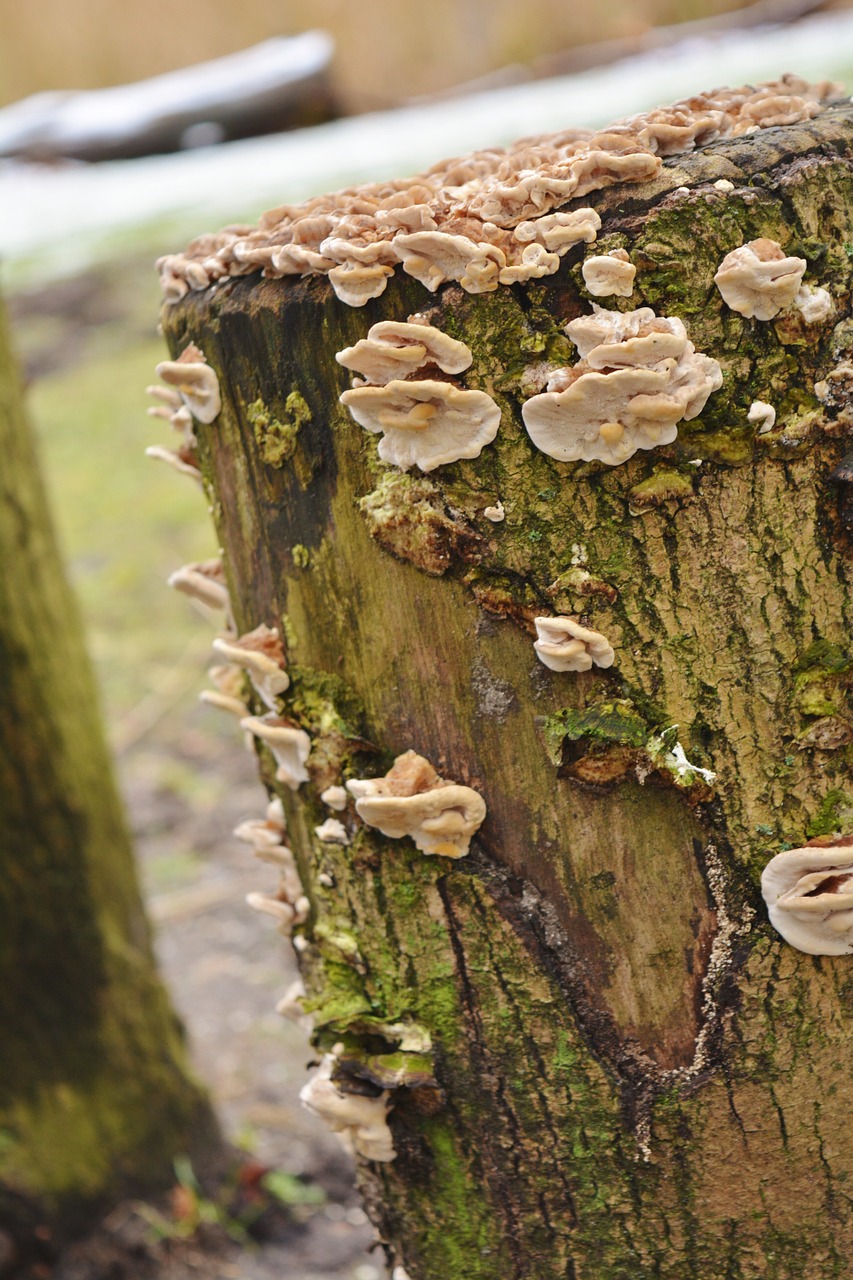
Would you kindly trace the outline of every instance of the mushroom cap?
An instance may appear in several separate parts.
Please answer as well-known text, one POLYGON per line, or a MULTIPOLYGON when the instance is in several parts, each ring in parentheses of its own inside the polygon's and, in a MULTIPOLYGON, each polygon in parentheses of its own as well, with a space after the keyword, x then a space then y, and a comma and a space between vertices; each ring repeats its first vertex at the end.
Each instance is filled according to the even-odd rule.
POLYGON ((241 726, 265 742, 270 749, 278 765, 276 778, 295 791, 309 777, 305 765, 310 753, 311 743, 308 733, 289 724, 273 713, 261 717, 249 716, 240 721, 241 726))
POLYGON ((325 789, 320 796, 321 801, 330 808, 336 811, 343 811, 346 807, 348 802, 348 798, 346 790, 343 786, 334 785, 325 789))
POLYGON ((612 646, 602 633, 584 627, 573 618, 564 616, 549 617, 543 616, 534 619, 538 639, 534 642, 534 648, 540 660, 550 669, 556 671, 587 671, 594 665, 608 669, 615 660, 615 653, 612 646))
POLYGON ((173 572, 167 580, 169 586, 214 609, 223 609, 230 613, 230 601, 222 563, 220 558, 206 561, 190 563, 173 572))
POLYGON ((486 818, 486 805, 481 796, 470 787, 456 784, 446 784, 435 789, 409 796, 396 796, 376 794, 362 794, 355 802, 356 811, 366 824, 379 830, 389 838, 412 837, 417 848, 426 854, 457 858, 468 854, 470 838, 486 818))
POLYGON ((330 1129, 348 1140, 345 1144, 366 1159, 383 1162, 393 1161, 395 1154, 392 1135, 386 1122, 390 1103, 390 1093, 386 1090, 376 1096, 343 1092, 332 1080, 332 1072, 337 1060, 334 1054, 326 1054, 318 1069, 299 1093, 299 1097, 304 1106, 322 1118, 330 1129))
POLYGON ((433 292, 443 283, 456 280, 468 293, 490 292, 498 288, 500 271, 507 265, 506 255, 501 248, 486 241, 475 242, 467 236, 450 234, 443 231, 427 230, 398 234, 393 242, 405 271, 433 292))
POLYGON ((202 474, 198 467, 188 460, 181 452, 170 450, 162 446, 155 445, 146 447, 145 452, 146 456, 160 460, 166 463, 178 472, 189 476, 195 480, 201 482, 202 474))
POLYGON ((558 212, 521 222, 513 229, 513 239, 521 243, 537 242, 550 252, 562 256, 578 242, 593 243, 601 226, 601 219, 597 212, 590 208, 582 208, 571 212, 558 212))
POLYGON ((814 955, 844 955, 853 953, 853 837, 832 846, 809 846, 780 853, 770 860, 762 873, 761 886, 771 923, 786 941, 800 951, 814 955))
POLYGON ((798 291, 793 304, 800 312, 806 324, 813 324, 820 323, 830 316, 834 306, 831 293, 823 287, 803 285, 798 291))
POLYGON ((314 827, 315 835, 323 842, 344 845, 349 845, 350 839, 346 829, 338 819, 328 818, 320 825, 314 827))
POLYGON ((724 301, 730 308, 747 317, 767 321, 792 304, 800 288, 807 263, 803 258, 786 256, 778 243, 765 237, 747 243, 726 255, 714 276, 714 280, 724 301))
POLYGON ((639 449, 649 449, 675 440, 678 422, 696 417, 712 392, 722 385, 722 371, 717 361, 695 351, 682 322, 674 317, 657 317, 649 307, 622 314, 593 305, 593 314, 579 317, 565 327, 582 358, 574 367, 555 370, 549 380, 547 390, 527 400, 522 407, 522 419, 530 437, 540 450, 561 461, 598 460, 612 466, 626 461, 639 449))
POLYGON ((199 422, 209 424, 217 417, 221 409, 221 401, 218 378, 215 372, 208 364, 205 357, 198 347, 190 344, 177 360, 160 362, 156 367, 156 373, 165 382, 176 389, 187 408, 199 422))
POLYGON ((395 379, 404 378, 427 364, 434 364, 448 374, 458 374, 469 367, 473 358, 470 348, 429 324, 389 321, 381 321, 371 327, 366 338, 336 354, 336 360, 346 367, 360 374, 371 384, 384 385, 395 379))
POLYGON ((238 698, 229 695, 217 690, 204 689, 199 695, 199 700, 203 703, 231 714, 241 719, 249 714, 249 707, 238 698))
POLYGON ((486 392, 460 389, 449 383, 426 379, 409 381, 393 380, 383 387, 361 386, 345 391, 340 398, 358 424, 374 433, 384 433, 378 449, 380 458, 405 470, 417 465, 424 473, 459 459, 477 457, 484 446, 494 440, 502 416, 498 406, 486 392))
POLYGON ((582 275, 589 293, 597 297, 618 296, 629 297, 633 291, 636 268, 630 261, 625 250, 615 250, 609 254, 589 256, 582 265, 582 275))
POLYGON ((284 655, 277 629, 262 624, 251 631, 235 639, 231 637, 218 637, 213 642, 213 649, 231 664, 245 669, 257 694, 271 711, 275 711, 277 696, 289 689, 290 679, 283 669, 284 655))

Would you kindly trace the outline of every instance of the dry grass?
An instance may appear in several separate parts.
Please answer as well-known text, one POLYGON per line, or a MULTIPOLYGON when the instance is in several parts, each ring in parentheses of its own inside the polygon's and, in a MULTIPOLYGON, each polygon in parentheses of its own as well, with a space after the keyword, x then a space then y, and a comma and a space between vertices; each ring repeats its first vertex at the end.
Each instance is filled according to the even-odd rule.
POLYGON ((650 27, 725 12, 740 7, 736 0, 581 0, 444 0, 353 3, 349 0, 233 0, 183 0, 178 8, 169 0, 151 0, 119 5, 112 0, 43 0, 28 6, 17 0, 0 0, 0 104, 49 88, 92 88, 130 81, 231 52, 270 37, 322 26, 334 35, 338 49, 334 73, 346 105, 353 109, 380 107, 479 77, 506 64, 529 60, 592 41, 639 34, 650 27))

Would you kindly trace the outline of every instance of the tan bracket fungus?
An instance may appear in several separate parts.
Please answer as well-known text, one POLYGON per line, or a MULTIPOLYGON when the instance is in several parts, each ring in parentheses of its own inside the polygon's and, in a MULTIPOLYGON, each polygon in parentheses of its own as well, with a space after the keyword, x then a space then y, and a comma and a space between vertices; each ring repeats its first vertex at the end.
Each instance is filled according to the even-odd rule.
POLYGON ((853 837, 843 837, 828 845, 823 842, 779 853, 767 864, 762 875, 761 885, 771 924, 790 945, 805 953, 813 955, 844 955, 853 953, 853 837))
POLYGON ((718 361, 696 351, 680 318, 656 316, 649 307, 622 313, 606 310, 593 303, 593 313, 571 321, 564 329, 582 357, 574 367, 557 369, 550 375, 546 391, 528 399, 522 407, 523 422, 535 446, 559 461, 596 460, 615 466, 628 460, 638 449, 649 449, 672 442, 677 437, 677 422, 697 417, 711 393, 722 385, 722 372, 718 361))
POLYGON ((732 251, 725 256, 714 277, 718 290, 729 307, 745 317, 767 322, 793 303, 799 291, 807 264, 805 259, 786 256, 778 243, 767 238, 760 238, 732 251))
POLYGON ((229 663, 246 670, 253 687, 265 705, 272 711, 277 710, 277 696, 288 689, 290 681, 284 669, 284 654, 277 628, 270 628, 263 624, 237 638, 219 637, 213 641, 213 649, 229 663))
POLYGON ((496 436, 502 414, 494 400, 483 391, 463 390, 451 384, 430 379, 409 381, 395 379, 384 386, 359 386, 344 392, 340 398, 358 424, 372 433, 383 433, 378 449, 379 457, 405 470, 417 465, 423 473, 462 458, 475 458, 496 436))
POLYGON ((335 1052, 325 1055, 319 1068, 299 1093, 300 1101, 323 1120, 338 1135, 347 1151, 371 1161, 388 1162, 395 1158, 393 1138, 386 1119, 390 1104, 390 1091, 384 1090, 376 1096, 344 1092, 331 1078, 338 1059, 335 1052))
POLYGON ((310 753, 311 744, 309 734, 273 713, 261 717, 249 716, 240 721, 241 726, 260 739, 268 746, 277 763, 276 779, 286 784, 291 790, 295 790, 309 778, 305 765, 310 753))
POLYGON ((403 379, 419 370, 425 365, 432 364, 448 374, 459 374, 471 365, 473 357, 468 347, 431 325, 415 322, 410 318, 409 322, 381 321, 369 328, 366 338, 336 354, 337 362, 359 374, 371 385, 385 385, 394 379, 403 379))
POLYGON ((628 253, 623 249, 615 249, 606 254, 592 256, 585 259, 581 267, 583 279, 589 293, 596 297, 620 296, 629 298, 633 292, 636 268, 630 261, 628 253))
POLYGON ((566 616, 545 617, 534 618, 538 638, 533 645, 539 660, 550 669, 558 672, 590 670, 593 664, 601 668, 609 668, 616 659, 613 647, 602 633, 584 627, 574 618, 566 616))
POLYGON ((170 587, 214 610, 222 610, 230 617, 230 601, 223 564, 220 557, 201 562, 196 562, 185 565, 171 574, 166 582, 170 587))
POLYGON ((215 372, 208 364, 202 351, 191 343, 176 360, 160 362, 156 367, 156 373, 168 385, 176 389, 186 407, 197 421, 206 424, 212 423, 221 410, 221 400, 218 379, 215 372))
POLYGON ((356 811, 365 823, 393 839, 410 836, 419 850, 428 855, 438 855, 455 859, 467 855, 471 836, 479 829, 486 816, 486 803, 473 788, 442 779, 425 758, 410 750, 396 758, 390 771, 382 778, 347 781, 347 788, 354 798, 356 811))
POLYGON ((571 244, 594 239, 598 224, 594 211, 554 212, 559 206, 617 182, 639 182, 657 175, 662 158, 761 128, 813 118, 828 99, 842 91, 827 81, 813 86, 792 75, 763 85, 717 90, 619 121, 596 133, 576 129, 545 136, 523 138, 509 148, 495 148, 442 162, 417 176, 360 185, 276 208, 261 216, 257 227, 235 226, 196 238, 183 253, 166 255, 158 261, 164 295, 169 303, 224 279, 262 270, 267 277, 326 274, 339 299, 355 307, 382 293, 396 262, 431 290, 452 279, 472 294, 552 273, 571 244))

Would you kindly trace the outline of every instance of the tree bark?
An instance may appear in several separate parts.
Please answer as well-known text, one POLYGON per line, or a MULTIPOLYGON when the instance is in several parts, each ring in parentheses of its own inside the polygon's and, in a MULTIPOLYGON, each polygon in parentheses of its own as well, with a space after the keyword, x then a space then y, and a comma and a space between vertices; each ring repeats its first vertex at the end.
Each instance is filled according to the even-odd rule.
POLYGON ((0 806, 0 1223, 18 1236, 45 1222, 57 1229, 80 1227, 91 1212, 125 1195, 169 1184, 174 1154, 202 1150, 216 1141, 216 1127, 202 1089, 188 1076, 183 1033, 157 975, 127 834, 100 721, 95 690, 74 601, 63 574, 3 315, 0 311, 0 806))
MULTIPOLYGON (((832 482, 851 419, 843 367, 853 339, 850 317, 853 111, 842 106, 806 124, 759 133, 668 160, 655 181, 598 193, 599 251, 625 246, 638 269, 634 296, 605 305, 680 316, 698 350, 721 361, 725 383, 673 445, 638 454, 621 466, 556 462, 533 448, 519 417, 529 366, 575 362, 562 326, 590 308, 575 249, 555 276, 473 297, 447 285, 433 296, 398 271, 381 298, 356 311, 339 303, 323 279, 229 281, 166 310, 166 332, 174 353, 194 341, 220 374, 225 407, 215 425, 199 428, 200 453, 242 631, 264 623, 284 628, 291 685, 281 705, 312 736, 311 781, 294 793, 279 786, 311 906, 301 956, 320 1047, 342 1042, 350 1079, 385 1084, 394 1060, 393 1163, 361 1165, 366 1198, 390 1255, 415 1280, 632 1280, 639 1275, 671 1280, 824 1279, 849 1275, 853 1149, 845 1140, 853 1094, 849 1048, 853 1019, 851 961, 799 954, 769 927, 757 884, 767 858, 814 835, 850 829, 850 547, 844 491, 832 482), (419 311, 475 352, 465 385, 489 392, 503 409, 499 436, 479 456, 422 476, 382 465, 370 437, 336 401, 349 382, 334 356, 379 320, 419 311), (318 793, 343 777, 380 774, 409 747, 485 797, 489 814, 466 859, 448 863, 359 825, 348 849, 318 840, 313 829, 328 816, 318 793), (808 260, 807 282, 831 288, 835 314, 810 326, 794 311, 769 322, 746 320, 723 305, 712 278, 728 250, 763 236, 808 260), (611 670, 555 674, 534 659, 529 619, 540 612, 582 615, 615 646, 611 670), (386 1029, 407 1019, 431 1039, 431 1080, 386 1029), (777 427, 760 435, 746 413, 757 398, 777 407, 777 427), (674 766, 674 740, 713 780, 674 766), (500 498, 508 514, 494 526, 481 513, 500 498), (821 403, 813 387, 834 370, 831 394, 821 403)), ((273 789, 275 765, 263 747, 260 768, 273 789)))

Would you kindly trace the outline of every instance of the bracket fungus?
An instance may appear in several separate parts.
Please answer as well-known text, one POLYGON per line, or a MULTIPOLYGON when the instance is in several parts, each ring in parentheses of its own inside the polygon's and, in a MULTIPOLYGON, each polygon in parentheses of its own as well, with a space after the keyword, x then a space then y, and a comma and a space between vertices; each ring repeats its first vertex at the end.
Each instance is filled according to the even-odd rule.
POLYGON ((284 668, 284 655, 278 630, 262 624, 251 631, 237 638, 229 637, 219 637, 212 642, 214 650, 232 664, 246 670, 254 689, 266 706, 275 712, 277 696, 288 689, 290 682, 284 668))
POLYGON ((358 424, 372 433, 383 433, 378 448, 379 457, 405 470, 417 465, 423 473, 459 459, 478 457, 483 448, 495 438, 501 418, 500 408, 489 395, 482 391, 461 389, 449 383, 429 379, 408 381, 395 379, 383 386, 359 386, 344 392, 340 398, 358 424))
POLYGON ((779 244, 769 238, 761 238, 749 242, 726 255, 714 276, 714 280, 724 301, 731 309, 748 318, 767 322, 793 303, 799 291, 807 264, 806 260, 798 257, 787 257, 779 244))
POLYGON ((428 855, 438 855, 455 859, 467 855, 471 837, 480 827, 486 816, 486 803, 473 788, 442 779, 425 758, 410 750, 396 758, 390 771, 383 778, 348 781, 347 788, 354 798, 357 813, 367 825, 394 839, 410 836, 419 850, 428 855))
POLYGON ((298 1095, 302 1103, 321 1118, 338 1135, 347 1150, 368 1160, 387 1163, 395 1158, 393 1139, 387 1120, 390 1101, 390 1091, 384 1090, 377 1095, 346 1092, 331 1078, 337 1062, 336 1053, 324 1055, 321 1065, 298 1095))
POLYGON ((177 450, 171 450, 163 446, 153 445, 145 448, 145 455, 164 462, 180 473, 186 475, 199 482, 202 482, 202 474, 196 463, 195 449, 184 446, 177 450))
POLYGON ((629 298, 633 291, 636 268, 630 261, 628 253, 623 249, 615 249, 606 254, 587 257, 582 265, 582 275, 588 292, 596 297, 620 296, 629 298))
POLYGON ((218 378, 214 370, 209 366, 203 353, 196 345, 190 343, 176 360, 160 362, 156 367, 156 373, 167 385, 176 389, 184 404, 197 421, 206 424, 212 423, 221 411, 221 401, 218 378))
POLYGON ((825 288, 814 286, 802 285, 794 298, 793 306, 800 312, 804 322, 809 325, 821 323, 831 315, 834 306, 831 294, 825 288))
POLYGON ((339 785, 332 785, 325 789, 320 795, 320 799, 325 805, 334 810, 340 812, 346 808, 348 801, 348 796, 345 788, 339 785))
POLYGON ((349 836, 344 826, 338 819, 328 818, 320 825, 314 827, 315 836, 322 842, 347 846, 350 842, 349 836))
POLYGON ((470 348, 431 325, 415 322, 410 318, 409 322, 381 321, 369 328, 366 338, 336 354, 336 360, 347 368, 361 375, 371 385, 384 385, 395 379, 403 379, 427 365, 434 365, 448 374, 459 374, 469 367, 473 359, 470 348))
POLYGON ((241 720, 241 726, 260 739, 268 746, 277 763, 276 779, 286 784, 294 792, 309 776, 305 767, 310 752, 311 742, 308 734, 273 712, 262 717, 250 716, 241 720))
POLYGON ((639 449, 649 449, 674 441, 678 422, 697 417, 711 393, 722 385, 722 372, 718 361, 696 351, 680 318, 656 316, 649 307, 622 313, 606 310, 593 303, 593 313, 571 321, 564 329, 582 357, 575 366, 554 370, 548 381, 546 391, 528 399, 522 407, 523 421, 531 440, 543 452, 559 461, 598 460, 614 466, 626 461, 639 449))
POLYGON ((541 616, 534 619, 538 639, 534 643, 534 648, 540 661, 553 671, 589 671, 594 664, 601 668, 610 668, 615 660, 614 649, 602 633, 584 627, 574 618, 566 616, 547 617, 541 616))
POLYGON ((761 885, 771 924, 787 942, 800 951, 813 955, 844 955, 853 953, 853 836, 837 838, 830 845, 823 841, 780 853, 770 860, 762 875, 761 885))
POLYGON ((196 238, 183 253, 166 255, 157 262, 166 301, 177 302, 190 290, 201 290, 218 281, 262 270, 267 277, 324 274, 343 303, 356 307, 381 294, 397 265, 432 290, 451 279, 473 294, 556 272, 561 255, 581 240, 591 243, 599 226, 593 210, 560 211, 559 206, 618 182, 640 182, 657 175, 663 158, 749 131, 815 117, 839 88, 828 82, 811 85, 793 75, 767 84, 716 90, 616 122, 601 131, 576 130, 519 140, 514 145, 447 160, 414 177, 364 184, 274 209, 261 216, 257 227, 234 226, 196 238))
POLYGON ((169 586, 212 609, 222 609, 230 617, 230 601, 223 564, 220 558, 187 564, 171 574, 167 581, 169 586))
POLYGON ((758 424, 758 434, 762 435, 770 432, 775 424, 776 418, 776 411, 774 407, 766 402, 758 400, 751 403, 746 419, 751 423, 758 424))

